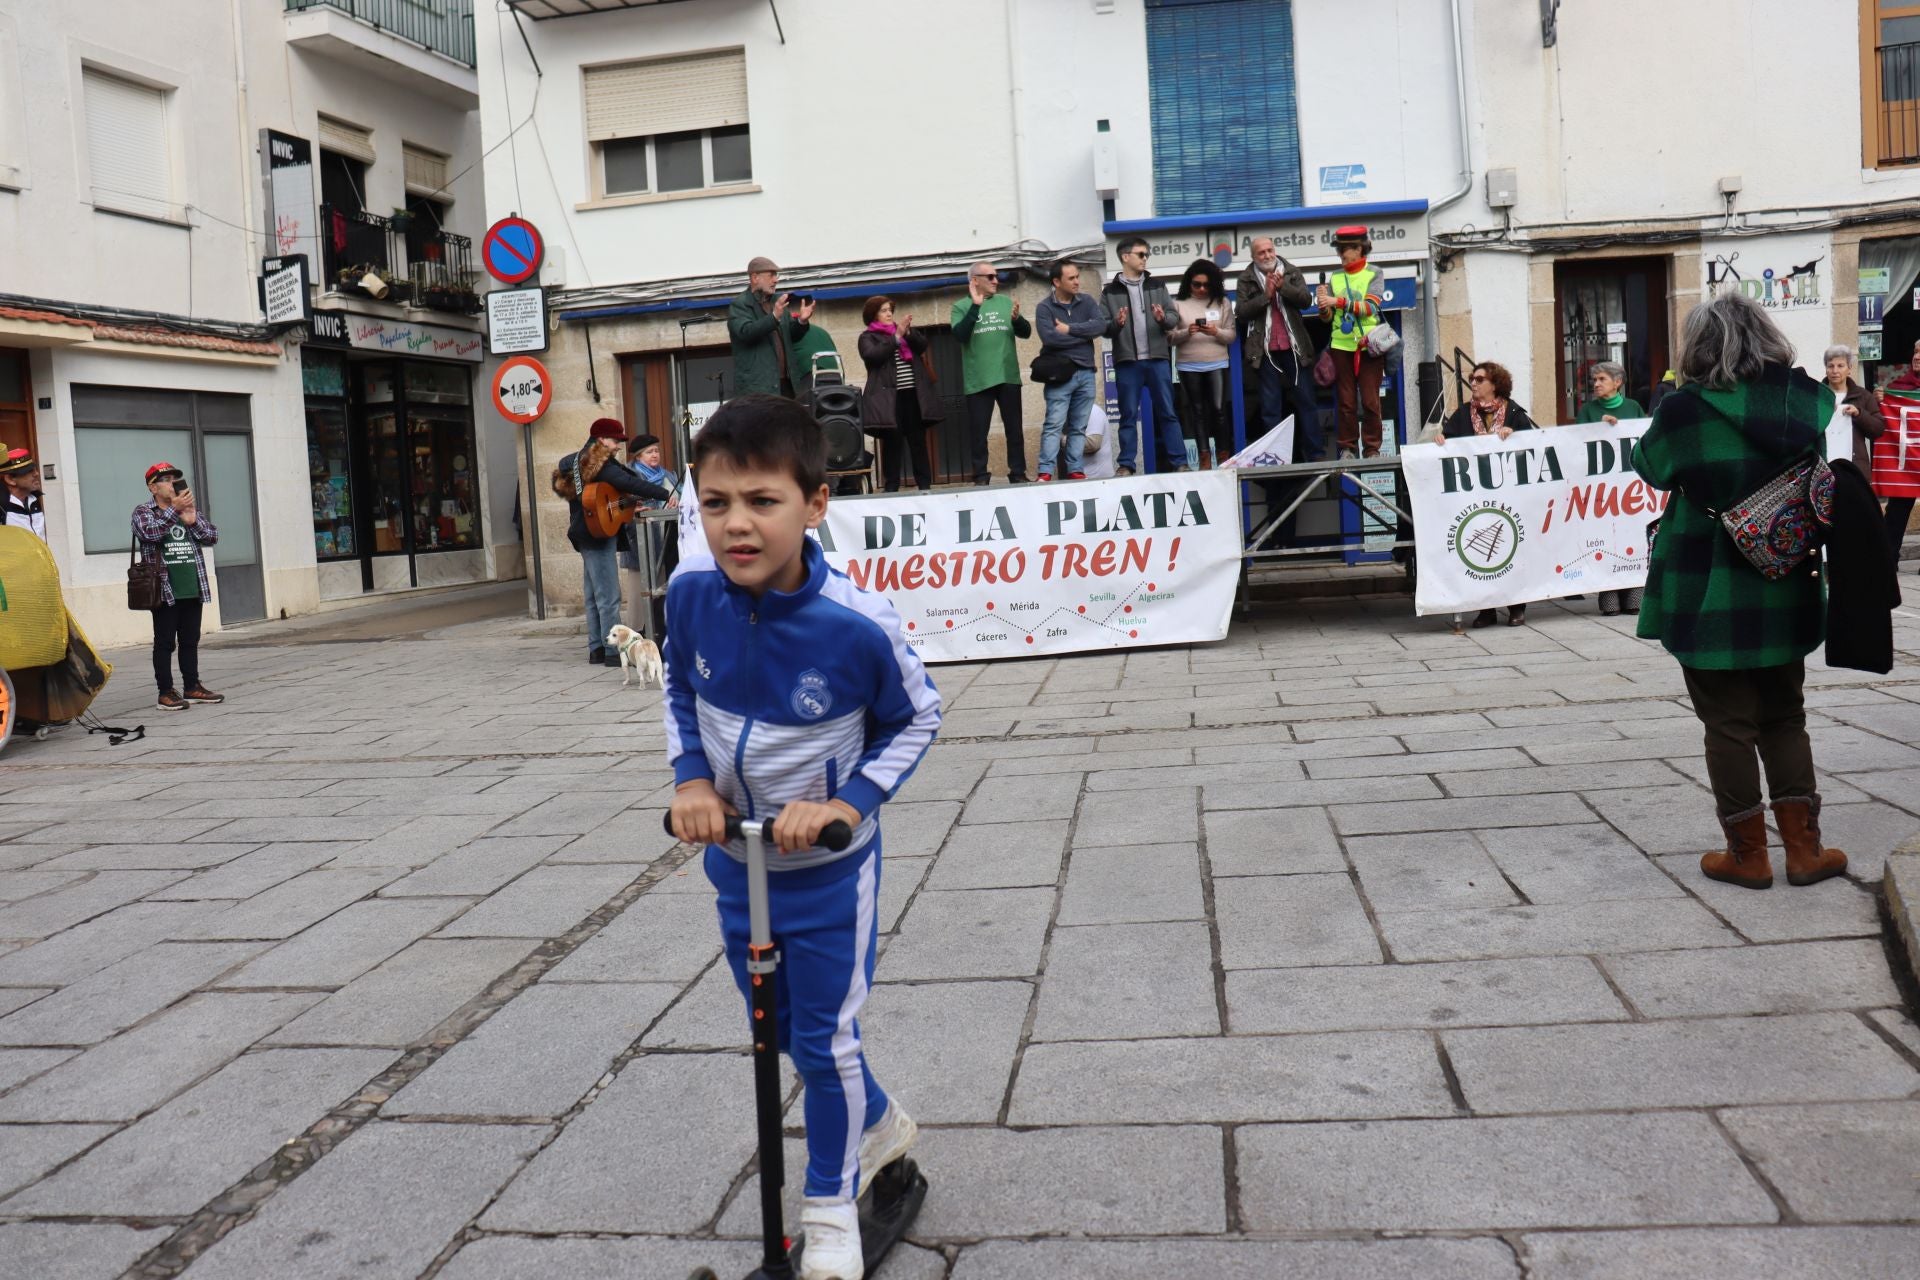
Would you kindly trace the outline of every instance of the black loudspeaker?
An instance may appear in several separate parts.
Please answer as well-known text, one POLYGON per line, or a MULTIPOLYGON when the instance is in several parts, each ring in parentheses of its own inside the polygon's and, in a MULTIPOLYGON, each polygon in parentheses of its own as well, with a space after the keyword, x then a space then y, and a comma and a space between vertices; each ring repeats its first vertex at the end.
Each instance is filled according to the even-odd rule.
POLYGON ((814 416, 823 428, 827 450, 828 469, 837 471, 852 469, 861 465, 865 451, 859 390, 844 384, 815 385, 811 407, 814 416))

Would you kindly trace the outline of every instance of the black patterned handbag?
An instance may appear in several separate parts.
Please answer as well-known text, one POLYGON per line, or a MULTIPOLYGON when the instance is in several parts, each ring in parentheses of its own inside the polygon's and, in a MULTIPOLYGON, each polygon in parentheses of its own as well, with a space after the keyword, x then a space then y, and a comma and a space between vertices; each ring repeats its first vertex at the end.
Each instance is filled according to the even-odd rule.
POLYGON ((1833 518, 1834 477, 1826 462, 1816 453, 1793 462, 1733 506, 1719 512, 1701 503, 1702 509, 1717 519, 1746 559, 1765 577, 1774 582, 1789 576, 1820 549, 1833 518))
POLYGON ((127 601, 130 610, 151 611, 165 607, 165 570, 158 556, 149 559, 141 555, 139 541, 136 537, 130 547, 130 561, 127 573, 127 601))

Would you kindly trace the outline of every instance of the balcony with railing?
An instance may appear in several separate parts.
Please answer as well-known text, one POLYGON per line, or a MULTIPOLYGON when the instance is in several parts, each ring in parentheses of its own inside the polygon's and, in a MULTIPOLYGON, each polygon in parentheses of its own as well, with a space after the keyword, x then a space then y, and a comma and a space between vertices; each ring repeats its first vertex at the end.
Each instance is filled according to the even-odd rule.
POLYGON ((283 0, 288 43, 318 55, 354 65, 469 111, 478 106, 473 9, 474 0, 283 0))
POLYGON ((470 238, 441 230, 428 234, 408 233, 405 238, 408 255, 407 271, 412 303, 417 307, 468 315, 477 313, 480 309, 470 238))
POLYGON ((1920 164, 1920 42, 1879 46, 1876 50, 1878 65, 1878 100, 1873 105, 1877 110, 1878 165, 1885 166, 1920 164))
POLYGON ((394 305, 403 305, 463 315, 476 314, 480 308, 470 237, 421 227, 410 215, 388 217, 322 204, 321 208, 323 289, 361 296, 394 305))

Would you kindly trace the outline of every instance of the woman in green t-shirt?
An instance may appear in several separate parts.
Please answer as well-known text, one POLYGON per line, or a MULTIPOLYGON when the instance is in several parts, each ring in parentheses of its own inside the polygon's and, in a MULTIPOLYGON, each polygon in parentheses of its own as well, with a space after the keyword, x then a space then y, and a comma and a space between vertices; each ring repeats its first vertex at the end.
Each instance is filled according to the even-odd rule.
MULTIPOLYGON (((1593 394, 1580 408, 1577 417, 1579 423, 1603 422, 1609 424, 1648 416, 1642 405, 1624 394, 1625 369, 1618 362, 1605 361, 1591 366, 1590 375, 1593 394)), ((1641 588, 1599 591, 1599 604, 1602 615, 1637 614, 1640 609, 1643 592, 1641 588)))

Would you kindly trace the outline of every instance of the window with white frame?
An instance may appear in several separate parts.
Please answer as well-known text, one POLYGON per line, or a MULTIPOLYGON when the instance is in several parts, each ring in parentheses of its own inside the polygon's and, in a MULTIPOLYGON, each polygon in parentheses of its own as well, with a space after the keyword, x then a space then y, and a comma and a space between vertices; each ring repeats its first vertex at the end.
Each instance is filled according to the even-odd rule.
POLYGON ((752 183, 752 171, 743 49, 731 49, 585 68, 584 77, 587 135, 594 154, 596 195, 607 198, 645 194, 670 195, 752 183))
POLYGON ((87 66, 83 71, 88 172, 92 203, 97 207, 155 217, 176 217, 168 116, 170 92, 87 66))

